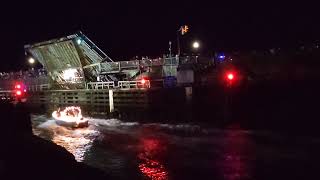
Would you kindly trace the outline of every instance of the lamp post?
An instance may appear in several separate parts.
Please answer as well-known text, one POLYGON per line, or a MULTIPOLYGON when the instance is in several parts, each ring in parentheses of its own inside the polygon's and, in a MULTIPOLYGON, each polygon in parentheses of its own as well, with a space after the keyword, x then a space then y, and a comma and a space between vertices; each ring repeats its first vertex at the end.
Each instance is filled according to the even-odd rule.
MULTIPOLYGON (((192 44, 192 46, 195 52, 196 51, 200 48, 200 43, 198 41, 194 41, 192 44)), ((196 64, 198 61, 198 55, 196 55, 196 64)))

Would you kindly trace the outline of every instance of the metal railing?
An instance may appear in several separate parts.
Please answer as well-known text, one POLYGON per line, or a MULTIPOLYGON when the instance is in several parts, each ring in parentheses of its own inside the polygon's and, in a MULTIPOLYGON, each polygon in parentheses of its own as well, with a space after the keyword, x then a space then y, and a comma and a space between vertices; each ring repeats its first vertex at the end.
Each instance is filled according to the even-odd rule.
POLYGON ((150 88, 150 81, 148 80, 141 80, 139 81, 119 81, 118 84, 118 88, 124 89, 137 88, 150 88))
POLYGON ((50 88, 50 84, 41 84, 39 85, 31 85, 27 86, 28 91, 34 92, 38 91, 49 90, 50 88))
POLYGON ((86 89, 111 89, 115 88, 115 83, 112 81, 108 82, 91 82, 86 84, 86 89))
MULTIPOLYGON (((85 85, 85 88, 88 89, 96 90, 103 89, 134 89, 145 88, 149 88, 151 87, 150 82, 149 80, 140 80, 138 81, 118 81, 116 84, 114 81, 104 82, 90 82, 85 85)), ((40 91, 49 90, 50 88, 50 84, 42 84, 38 85, 31 85, 27 86, 27 90, 31 92, 36 92, 40 91)))
POLYGON ((112 72, 130 69, 139 69, 140 66, 145 67, 159 66, 168 65, 178 65, 179 61, 179 59, 175 57, 171 57, 173 58, 168 58, 162 59, 164 58, 152 59, 147 59, 137 60, 127 61, 109 62, 107 63, 111 66, 107 68, 104 68, 103 65, 105 63, 101 63, 102 67, 101 72, 112 72))
POLYGON ((87 83, 86 88, 87 89, 97 89, 95 90, 102 89, 131 89, 146 88, 150 88, 150 81, 148 80, 142 80, 138 81, 118 81, 117 85, 114 81, 106 82, 93 82, 87 83))

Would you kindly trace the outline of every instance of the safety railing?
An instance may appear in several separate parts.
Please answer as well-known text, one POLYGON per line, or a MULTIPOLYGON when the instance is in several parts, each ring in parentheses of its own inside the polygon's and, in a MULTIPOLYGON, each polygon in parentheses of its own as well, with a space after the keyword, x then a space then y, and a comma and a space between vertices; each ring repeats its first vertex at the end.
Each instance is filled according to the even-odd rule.
POLYGON ((119 81, 118 84, 118 88, 124 89, 137 88, 150 88, 150 82, 151 81, 147 80, 142 79, 144 80, 134 81, 119 81))
POLYGON ((134 69, 139 68, 139 61, 137 60, 133 60, 135 61, 121 61, 120 64, 120 68, 123 69, 134 69))
POLYGON ((14 95, 13 96, 14 92, 13 90, 0 90, 0 101, 7 100, 8 100, 12 99, 14 95))
POLYGON ((115 84, 112 80, 111 82, 93 82, 87 83, 86 88, 89 89, 111 89, 115 88, 115 84))
POLYGON ((163 62, 163 65, 178 65, 179 63, 179 59, 175 57, 170 57, 172 58, 165 58, 163 62))
MULTIPOLYGON (((117 84, 113 81, 105 82, 90 82, 86 84, 86 89, 98 90, 103 89, 132 89, 137 88, 135 89, 144 88, 150 88, 150 82, 151 81, 147 80, 142 79, 144 80, 134 81, 118 81, 117 84)), ((48 90, 50 89, 50 85, 48 84, 43 84, 39 85, 31 85, 27 86, 27 90, 31 92, 34 92, 48 90)))
POLYGON ((27 86, 28 91, 34 92, 38 91, 49 90, 50 88, 50 84, 41 84, 39 85, 31 85, 27 86))
POLYGON ((170 57, 172 58, 167 58, 149 59, 136 60, 128 61, 108 62, 108 64, 111 66, 107 68, 104 68, 104 63, 101 63, 101 71, 104 72, 114 72, 123 70, 134 69, 138 69, 141 67, 164 66, 163 65, 169 66, 167 65, 178 65, 179 63, 179 59, 176 57, 170 57))

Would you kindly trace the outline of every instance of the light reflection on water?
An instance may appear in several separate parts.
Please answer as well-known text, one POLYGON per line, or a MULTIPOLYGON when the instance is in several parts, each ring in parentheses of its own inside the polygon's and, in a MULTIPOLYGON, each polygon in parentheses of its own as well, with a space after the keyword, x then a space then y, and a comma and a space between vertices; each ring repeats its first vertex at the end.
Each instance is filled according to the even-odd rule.
POLYGON ((80 136, 76 135, 75 137, 73 133, 60 135, 61 134, 54 134, 53 138, 52 139, 53 142, 65 148, 66 149, 75 156, 75 158, 78 162, 82 162, 84 160, 85 154, 90 148, 92 145, 94 139, 93 139, 87 136, 90 135, 91 135, 96 132, 91 130, 85 129, 77 129, 78 133, 82 135, 80 136))
POLYGON ((35 126, 34 131, 38 136, 51 140, 55 143, 65 148, 75 156, 76 160, 80 162, 87 161, 85 156, 89 154, 94 157, 94 161, 98 160, 101 165, 96 165, 102 167, 107 166, 114 174, 118 170, 126 169, 126 158, 132 158, 137 160, 134 164, 138 174, 142 174, 146 179, 159 180, 163 180, 172 179, 172 176, 188 178, 192 177, 192 174, 203 173, 203 177, 212 176, 218 176, 225 180, 252 179, 252 172, 254 153, 254 144, 251 136, 240 129, 221 131, 205 132, 206 137, 192 135, 188 137, 179 136, 179 132, 185 135, 190 133, 193 134, 202 131, 201 127, 153 124, 144 125, 135 123, 125 123, 119 120, 107 120, 91 119, 89 128, 79 129, 70 129, 56 125, 54 121, 46 119, 35 126), (99 154, 99 150, 104 152, 123 151, 126 153, 120 155, 124 162, 119 163, 118 157, 110 153, 105 157, 101 157, 102 153, 99 154), (172 166, 168 162, 168 158, 174 158, 174 166, 182 168, 177 168, 173 171, 172 166), (191 172, 182 169, 188 169, 191 165, 191 172), (96 139, 98 143, 91 147, 96 139), (105 160, 100 162, 100 158, 105 160), (202 167, 207 170, 202 171, 202 167), (117 167, 112 167, 116 164, 117 167), (205 147, 205 149, 198 149, 205 147))
POLYGON ((142 173, 144 176, 148 177, 153 180, 167 180, 168 178, 168 173, 165 167, 164 166, 157 157, 163 153, 166 149, 160 142, 158 139, 152 138, 148 138, 150 139, 142 139, 141 142, 141 146, 142 146, 141 150, 138 155, 139 163, 139 169, 142 173))
POLYGON ((75 156, 75 159, 79 162, 80 162, 84 161, 85 153, 90 149, 95 138, 96 137, 98 136, 99 132, 93 129, 92 127, 75 129, 67 128, 57 125, 56 124, 53 120, 49 120, 39 125, 38 128, 49 132, 50 133, 50 137, 47 136, 49 135, 43 135, 38 131, 40 130, 36 130, 36 132, 39 136, 44 138, 49 139, 58 145, 62 146, 63 147, 75 156))
POLYGON ((243 131, 237 129, 234 130, 228 130, 223 133, 222 139, 223 143, 221 143, 222 153, 221 151, 222 157, 217 161, 221 164, 219 169, 222 175, 223 179, 228 180, 248 179, 252 179, 252 170, 254 157, 255 155, 253 149, 254 148, 253 141, 249 135, 243 131))

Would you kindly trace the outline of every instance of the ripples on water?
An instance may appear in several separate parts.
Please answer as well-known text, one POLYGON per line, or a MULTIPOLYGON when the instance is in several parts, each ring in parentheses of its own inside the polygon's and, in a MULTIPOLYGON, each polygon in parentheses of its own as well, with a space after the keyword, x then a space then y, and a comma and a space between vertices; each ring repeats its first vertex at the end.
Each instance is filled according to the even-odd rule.
MULTIPOLYGON (((211 128, 203 128, 197 125, 185 124, 159 124, 155 123, 143 124, 135 122, 125 122, 115 119, 90 119, 88 128, 78 129, 72 129, 59 126, 55 124, 54 120, 48 119, 44 116, 32 116, 34 134, 51 141, 65 148, 74 155, 77 161, 86 163, 93 166, 104 170, 112 174, 118 179, 141 179, 141 175, 146 179, 158 180, 173 179, 206 179, 211 179, 215 177, 219 179, 231 180, 244 179, 256 179, 254 176, 260 167, 258 176, 263 177, 273 177, 280 173, 285 173, 274 167, 275 165, 285 162, 300 161, 297 165, 303 164, 311 156, 308 149, 302 149, 303 146, 283 144, 284 140, 281 136, 276 136, 271 133, 267 133, 253 136, 252 132, 232 127, 232 130, 222 130, 211 128), (278 172, 275 174, 264 170, 268 168, 278 172), (262 144, 264 138, 268 139, 266 144, 262 144), (257 139, 259 139, 260 144, 257 144, 257 139)), ((301 144, 306 143, 305 139, 301 139, 301 144)), ((293 165, 289 163, 284 166, 289 167, 293 165)))
POLYGON ((139 166, 139 169, 143 174, 151 179, 158 180, 164 180, 168 179, 168 172, 164 165, 159 161, 161 160, 156 158, 163 152, 160 151, 166 150, 165 147, 156 139, 148 138, 146 139, 142 139, 140 143, 141 143, 141 150, 138 154, 138 158, 140 162, 138 166, 139 166))
MULTIPOLYGON (((210 141, 210 138, 198 138, 192 137, 195 135, 222 134, 214 130, 204 130, 196 125, 180 124, 176 125, 151 123, 142 125, 136 122, 125 122, 115 119, 90 119, 88 128, 74 129, 63 127, 56 124, 54 120, 48 119, 44 116, 32 116, 34 127, 34 133, 43 138, 50 140, 59 145, 65 148, 74 155, 76 160, 80 162, 85 161, 88 151, 92 157, 94 152, 90 152, 93 144, 96 140, 100 144, 114 148, 129 154, 135 154, 136 164, 137 168, 144 177, 154 180, 164 180, 169 179, 170 175, 165 159, 169 157, 168 144, 179 144, 183 148, 193 148, 197 149, 196 145, 210 141), (177 135, 178 134, 183 135, 183 138, 177 135)), ((247 141, 245 137, 228 133, 222 136, 227 143, 223 143, 221 148, 224 152, 222 157, 218 160, 222 165, 221 174, 223 174, 225 179, 233 179, 242 176, 247 175, 247 169, 245 169, 245 164, 236 151, 248 145, 243 145, 247 141)), ((117 156, 107 158, 118 159, 120 163, 122 161, 117 156)), ((173 153, 180 153, 178 149, 178 151, 173 153)), ((180 156, 177 154, 177 159, 180 156)), ((190 162, 185 163, 190 165, 190 162)), ((180 150, 183 154, 183 150, 180 150)))
POLYGON ((34 127, 33 131, 37 135, 44 138, 52 141, 58 145, 62 146, 75 156, 75 158, 78 162, 82 162, 84 159, 85 153, 90 149, 95 138, 99 136, 99 132, 91 127, 87 128, 77 129, 68 128, 57 125, 53 119, 47 119, 43 116, 38 116, 40 117, 33 116, 34 121, 38 121, 38 125, 34 127), (41 123, 41 120, 45 122, 41 123))
POLYGON ((88 128, 74 129, 64 127, 57 125, 53 119, 48 119, 44 116, 32 116, 34 134, 46 139, 50 140, 59 145, 65 148, 74 155, 76 160, 80 162, 85 161, 85 154, 89 151, 92 146, 94 141, 100 139, 100 145, 106 139, 117 146, 119 142, 119 134, 124 134, 131 137, 125 146, 131 147, 131 151, 136 154, 137 166, 138 169, 145 177, 156 180, 161 180, 168 179, 168 171, 162 161, 160 155, 166 151, 166 146, 156 137, 148 136, 150 137, 145 137, 142 133, 150 134, 150 131, 170 130, 179 130, 188 129, 192 131, 200 127, 187 125, 151 124, 141 125, 136 122, 125 122, 115 119, 111 119, 107 120, 103 119, 90 119, 88 128))

